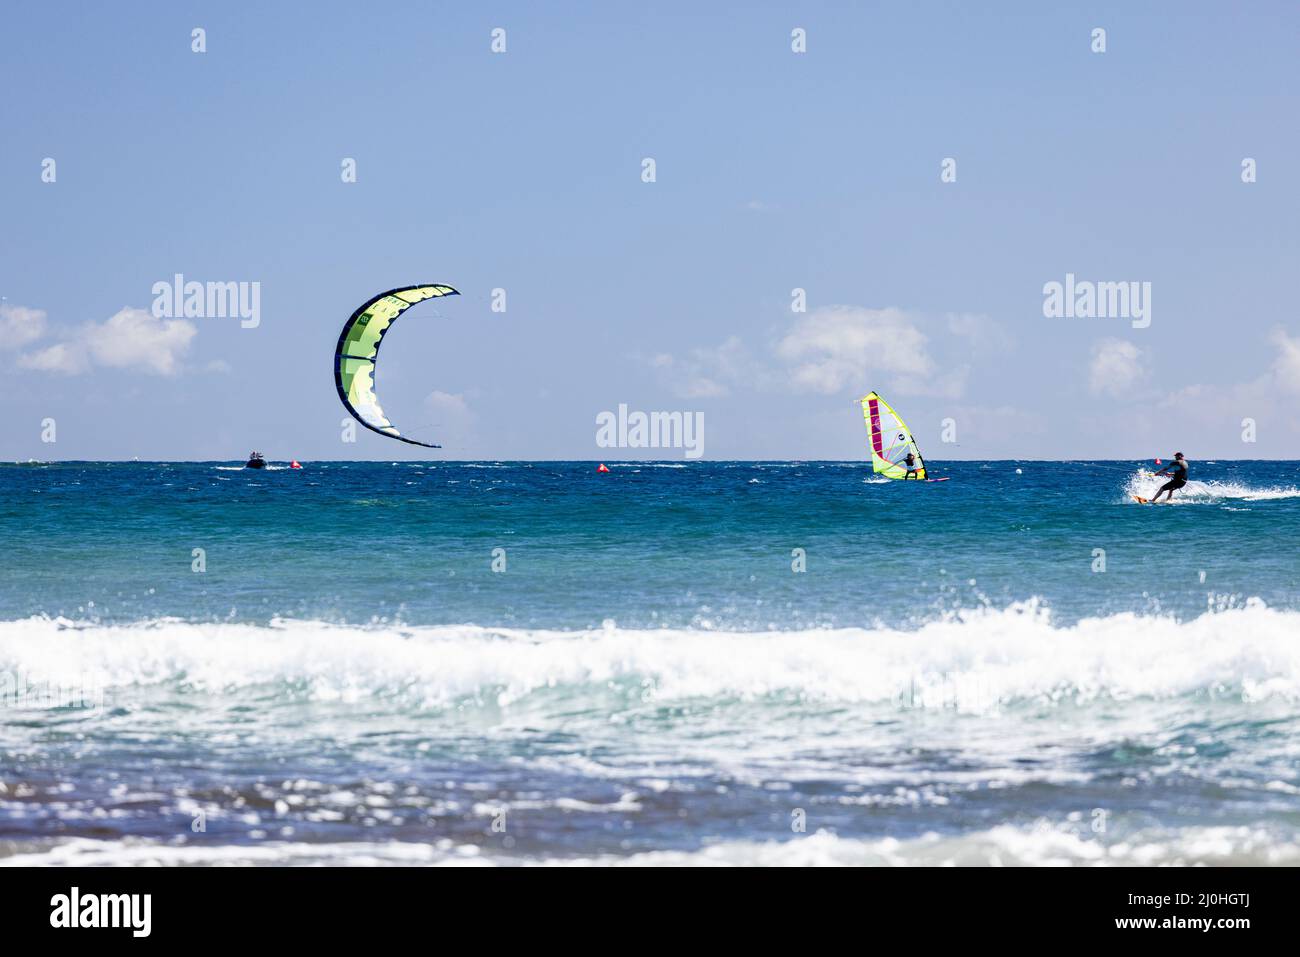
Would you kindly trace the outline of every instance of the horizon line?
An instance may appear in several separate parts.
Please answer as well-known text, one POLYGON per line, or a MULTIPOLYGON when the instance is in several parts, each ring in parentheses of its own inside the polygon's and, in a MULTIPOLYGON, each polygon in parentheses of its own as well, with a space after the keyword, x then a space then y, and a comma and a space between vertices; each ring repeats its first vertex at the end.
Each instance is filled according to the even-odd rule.
MULTIPOLYGON (((398 462, 417 463, 533 463, 632 464, 665 464, 692 465, 777 462, 849 464, 872 465, 867 459, 803 458, 667 459, 494 458, 438 459, 397 459, 386 457, 370 459, 289 458, 265 460, 272 463, 297 461, 330 464, 378 464, 398 462)), ((24 460, 0 461, 0 465, 105 464, 242 464, 247 459, 153 459, 131 458, 99 459, 29 459, 24 460)), ((1093 462, 1148 463, 1153 458, 1110 458, 1094 456, 1083 458, 970 458, 937 460, 950 463, 1000 462, 1027 463, 1044 462, 1078 464, 1093 462)), ((1300 458, 1234 458, 1213 456, 1187 460, 1194 462, 1300 462, 1300 458)), ((927 463, 927 468, 939 468, 927 463)))

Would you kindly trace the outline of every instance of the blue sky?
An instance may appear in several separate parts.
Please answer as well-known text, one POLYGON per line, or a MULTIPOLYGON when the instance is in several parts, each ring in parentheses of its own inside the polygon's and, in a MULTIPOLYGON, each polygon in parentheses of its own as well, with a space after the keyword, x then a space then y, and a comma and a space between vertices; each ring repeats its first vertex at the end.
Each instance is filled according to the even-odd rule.
POLYGON ((143 3, 111 6, 53 3, 4 7, 0 64, 0 363, 0 459, 237 458, 257 447, 274 459, 405 458, 429 454, 364 431, 344 444, 330 358, 342 321, 372 293, 415 282, 448 282, 464 296, 407 312, 387 338, 378 374, 383 407, 403 431, 443 444, 448 458, 629 458, 644 453, 597 448, 596 415, 619 407, 704 413, 706 458, 862 458, 865 435, 854 398, 875 387, 903 412, 929 459, 1103 457, 1300 458, 1300 319, 1296 304, 1300 82, 1300 9, 1291 3, 1225 4, 756 4, 291 4, 143 3), (197 281, 261 283, 260 325, 247 330, 232 318, 153 319, 153 285, 178 273, 197 281), (1045 318, 1043 286, 1072 274, 1082 280, 1151 283, 1150 326, 1120 318, 1045 318), (791 52, 792 29, 807 30, 807 53, 791 52), (206 30, 207 53, 191 52, 193 28, 206 30), (506 53, 490 51, 492 29, 506 30, 506 53), (490 310, 492 289, 506 289, 506 313, 490 310), (357 182, 341 182, 343 159, 356 159, 357 182), (806 289, 807 312, 792 312, 792 289, 806 289), (56 420, 57 442, 41 443, 43 419, 56 420), (941 182, 941 162, 956 159, 957 181, 941 182), (1243 159, 1256 160, 1257 182, 1242 182, 1243 159), (1242 419, 1254 419, 1257 442, 1242 442, 1242 419), (1106 29, 1106 53, 1091 52, 1096 27, 1106 29), (942 420, 954 420, 956 443, 941 442, 942 420), (656 161, 656 182, 641 181, 645 157, 656 161), (41 181, 45 159, 55 160, 56 182, 41 181))

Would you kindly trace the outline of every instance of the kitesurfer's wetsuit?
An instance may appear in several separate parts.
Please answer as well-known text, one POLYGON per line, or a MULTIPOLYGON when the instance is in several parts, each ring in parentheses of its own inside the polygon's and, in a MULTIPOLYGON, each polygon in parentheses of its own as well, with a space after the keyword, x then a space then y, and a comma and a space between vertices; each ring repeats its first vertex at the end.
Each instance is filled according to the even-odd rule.
POLYGON ((1171 492, 1181 488, 1186 484, 1188 472, 1187 464, 1186 460, 1176 460, 1168 466, 1166 470, 1171 472, 1170 480, 1161 487, 1157 493, 1167 491, 1171 492))

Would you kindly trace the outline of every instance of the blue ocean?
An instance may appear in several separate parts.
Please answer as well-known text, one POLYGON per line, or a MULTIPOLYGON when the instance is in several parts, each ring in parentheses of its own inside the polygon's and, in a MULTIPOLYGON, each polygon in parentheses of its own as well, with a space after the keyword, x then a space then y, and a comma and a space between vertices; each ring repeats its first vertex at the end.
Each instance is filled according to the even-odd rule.
POLYGON ((1197 462, 1173 504, 1137 505, 1159 485, 1138 462, 963 462, 944 465, 945 483, 888 482, 859 462, 622 462, 453 462, 311 462, 252 471, 233 463, 32 463, 0 466, 0 863, 161 864, 1300 864, 1300 462, 1197 462))

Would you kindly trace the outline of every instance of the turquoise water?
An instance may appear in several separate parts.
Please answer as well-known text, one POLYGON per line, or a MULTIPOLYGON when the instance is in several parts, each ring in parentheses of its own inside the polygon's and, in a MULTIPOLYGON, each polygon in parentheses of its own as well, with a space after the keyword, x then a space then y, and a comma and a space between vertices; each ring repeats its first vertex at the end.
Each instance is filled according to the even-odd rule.
POLYGON ((125 624, 171 615, 188 621, 266 622, 280 616, 360 625, 374 621, 558 628, 592 628, 611 618, 621 625, 752 629, 921 623, 947 610, 1040 597, 1062 621, 1121 611, 1197 615, 1218 597, 1261 597, 1270 607, 1293 608, 1300 597, 1300 556, 1286 544, 1300 539, 1300 465, 1292 462, 1199 464, 1175 508, 1135 508, 1128 491, 1139 469, 1116 463, 956 463, 945 470, 953 481, 912 487, 869 478, 859 463, 641 464, 598 475, 587 463, 311 463, 309 469, 256 472, 215 464, 67 464, 0 469, 0 516, 9 555, 0 576, 0 619, 43 614, 125 624), (807 573, 791 572, 795 548, 805 549, 807 573), (505 573, 493 572, 493 549, 505 549, 505 573), (192 572, 195 548, 204 550, 206 572, 192 572), (1098 547, 1105 550, 1105 573, 1092 571, 1098 547))
POLYGON ((617 463, 604 475, 590 463, 313 463, 255 473, 222 463, 71 463, 0 466, 0 524, 8 547, 0 571, 0 854, 12 861, 609 861, 1046 862, 1297 862, 1300 665, 1300 462, 1198 462, 1174 506, 1137 506, 1130 497, 1156 487, 1136 463, 966 462, 944 468, 951 482, 907 484, 878 481, 859 463, 617 463))

